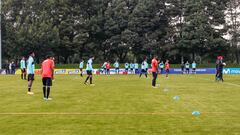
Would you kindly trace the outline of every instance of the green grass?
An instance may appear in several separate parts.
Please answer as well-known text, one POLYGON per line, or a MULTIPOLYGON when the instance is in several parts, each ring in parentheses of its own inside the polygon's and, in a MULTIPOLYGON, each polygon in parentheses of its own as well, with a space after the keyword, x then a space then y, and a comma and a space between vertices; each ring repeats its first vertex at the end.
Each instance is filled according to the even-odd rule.
POLYGON ((44 102, 42 98, 41 77, 37 76, 33 86, 33 91, 36 94, 32 96, 26 94, 26 88, 27 82, 19 79, 19 76, 0 76, 0 135, 41 135, 45 134, 54 135, 73 135, 77 134, 86 135, 178 135, 239 135, 240 133, 240 75, 225 75, 226 82, 222 83, 216 83, 213 81, 214 75, 171 75, 168 80, 163 76, 159 76, 158 81, 161 85, 157 90, 151 87, 151 80, 132 75, 124 76, 94 76, 95 87, 82 85, 85 78, 73 75, 63 76, 58 75, 54 83, 51 93, 52 101, 44 102), (192 116, 191 114, 194 110, 202 112, 200 116, 192 116), (177 95, 181 97, 179 101, 174 101, 173 97, 177 95), (163 90, 168 88, 168 92, 163 90))

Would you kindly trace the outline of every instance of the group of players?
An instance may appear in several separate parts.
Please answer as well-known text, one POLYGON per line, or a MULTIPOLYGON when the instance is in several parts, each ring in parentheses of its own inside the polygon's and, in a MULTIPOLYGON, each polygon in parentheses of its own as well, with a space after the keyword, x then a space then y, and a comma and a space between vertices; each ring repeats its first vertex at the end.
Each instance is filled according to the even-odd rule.
MULTIPOLYGON (((182 62, 181 67, 182 74, 187 73, 185 74, 190 74, 190 63, 187 61, 186 63, 182 62)), ((196 69, 197 65, 195 61, 193 61, 193 63, 191 65, 192 69, 192 73, 195 74, 196 74, 196 69)))
MULTIPOLYGON (((55 66, 54 61, 54 57, 53 57, 50 55, 49 54, 43 62, 42 61, 41 72, 42 76, 43 92, 43 99, 47 101, 53 99, 49 98, 51 86, 52 86, 52 81, 54 78, 54 68, 55 66)), ((22 72, 21 75, 21 79, 29 81, 28 82, 28 90, 27 94, 31 95, 35 94, 32 91, 32 87, 34 80, 34 76, 35 64, 34 60, 35 54, 34 52, 31 52, 27 60, 25 59, 27 58, 23 57, 20 63, 20 67, 22 72), (27 79, 26 76, 26 75, 28 75, 27 79)))
MULTIPOLYGON (((141 63, 141 67, 139 70, 139 64, 137 63, 126 63, 124 64, 125 72, 126 73, 130 72, 132 74, 140 74, 140 78, 142 75, 143 74, 145 74, 147 78, 148 68, 149 70, 149 64, 147 63, 147 59, 146 59, 141 63)), ((169 62, 167 59, 165 65, 163 62, 159 63, 159 65, 158 67, 159 73, 163 74, 165 68, 166 74, 167 77, 169 72, 170 67, 169 62)), ((105 61, 99 70, 102 74, 109 75, 110 73, 111 65, 109 61, 106 62, 105 61)), ((115 70, 115 74, 119 74, 120 65, 118 61, 115 61, 115 64, 114 62, 113 66, 115 70)), ((82 59, 79 65, 80 73, 81 76, 83 76, 84 61, 82 59)))
MULTIPOLYGON (((49 98, 51 86, 52 86, 52 81, 54 78, 54 67, 55 69, 54 59, 55 58, 50 55, 49 54, 43 62, 42 61, 41 72, 42 76, 43 92, 43 99, 47 101, 52 99, 50 98, 49 98)), ((32 95, 34 94, 31 89, 32 89, 32 85, 34 80, 34 72, 35 66, 34 59, 35 55, 34 52, 31 52, 27 60, 23 57, 20 63, 20 67, 22 72, 21 75, 21 79, 26 80, 28 80, 28 90, 27 94, 32 95), (25 77, 28 75, 28 78, 25 77)), ((151 61, 152 83, 152 88, 157 88, 156 86, 156 82, 158 74, 161 73, 161 75, 165 69, 166 76, 167 78, 170 70, 170 67, 169 60, 166 60, 165 65, 164 63, 159 61, 157 57, 155 55, 151 61)), ((93 63, 94 57, 90 57, 86 64, 86 72, 87 76, 85 81, 84 84, 94 85, 93 82, 93 63)), ((216 81, 223 81, 223 74, 222 76, 223 67, 227 64, 223 63, 223 58, 224 57, 220 56, 217 58, 216 67, 216 81)), ((141 66, 141 71, 139 75, 140 78, 143 74, 148 78, 149 63, 148 65, 147 60, 146 58, 142 63, 141 66)), ((131 64, 125 63, 125 72, 128 72, 130 65, 130 71, 133 73, 134 69, 138 69, 138 64, 131 64)), ((102 67, 106 74, 110 74, 110 63, 109 61, 104 63, 102 67)), ((182 73, 184 73, 184 66, 186 69, 186 73, 189 74, 189 71, 190 65, 187 61, 186 64, 182 63, 182 73)), ((79 65, 80 71, 80 75, 83 76, 84 61, 82 60, 79 65)), ((116 74, 119 74, 119 64, 117 60, 113 65, 115 69, 116 74)), ((196 63, 194 62, 193 61, 192 66, 193 72, 197 73, 196 72, 196 63)))
MULTIPOLYGON (((166 76, 167 78, 170 70, 170 67, 169 60, 166 60, 165 64, 162 64, 164 63, 157 60, 157 56, 154 56, 151 63, 151 70, 153 77, 152 84, 153 88, 157 88, 156 85, 157 76, 159 72, 159 68, 160 70, 160 74, 161 72, 162 74, 165 67, 166 76)), ((92 64, 93 64, 94 57, 92 57, 87 61, 86 68, 87 77, 84 83, 84 84, 88 84, 88 79, 90 83, 90 85, 94 85, 92 81, 93 68, 92 64)), ((141 75, 144 74, 145 74, 146 78, 148 77, 148 71, 149 67, 147 61, 147 59, 146 59, 142 62, 141 67, 141 71, 139 77, 143 76, 141 75)), ((133 73, 134 73, 134 70, 138 70, 138 65, 137 63, 133 64, 134 63, 128 64, 130 63, 125 63, 125 72, 128 72, 130 66, 130 72, 133 73)), ((110 62, 108 61, 104 63, 102 66, 102 70, 101 71, 108 75, 110 74, 110 67, 111 69, 110 62)), ((84 61, 82 60, 79 65, 80 73, 81 76, 83 76, 84 61)), ((116 74, 119 74, 119 64, 117 60, 113 65, 115 69, 116 74)))

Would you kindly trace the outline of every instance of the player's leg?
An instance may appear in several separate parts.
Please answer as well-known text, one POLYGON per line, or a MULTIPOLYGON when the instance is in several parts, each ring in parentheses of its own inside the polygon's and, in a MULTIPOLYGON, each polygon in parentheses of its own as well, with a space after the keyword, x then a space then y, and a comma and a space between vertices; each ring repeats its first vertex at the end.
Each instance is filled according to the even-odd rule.
POLYGON ((21 78, 23 81, 23 69, 21 69, 21 78))
POLYGON ((155 87, 156 85, 157 73, 156 72, 152 72, 153 79, 152 80, 152 86, 155 87))
POLYGON ((26 69, 24 69, 24 74, 23 72, 24 78, 25 81, 26 79, 26 74, 27 76, 26 71, 26 69))
POLYGON ((148 69, 145 69, 145 76, 147 79, 148 75, 148 69))
POLYGON ((145 73, 144 69, 142 69, 139 75, 139 79, 141 77, 143 73, 145 73))
POLYGON ((52 79, 51 78, 47 78, 46 80, 47 90, 46 98, 49 100, 51 100, 51 98, 49 98, 51 86, 52 86, 52 79))
POLYGON ((81 67, 80 70, 80 76, 83 77, 83 71, 81 67))
POLYGON ((218 81, 219 79, 219 71, 217 69, 215 77, 215 81, 218 81))
POLYGON ((218 76, 217 70, 215 76, 215 81, 217 81, 217 74, 218 76))
POLYGON ((86 73, 87 71, 87 77, 84 83, 85 84, 87 84, 87 80, 88 81, 90 77, 90 73, 88 72, 91 72, 87 70, 86 73))
POLYGON ((31 92, 32 82, 34 81, 30 80, 28 82, 28 92, 31 92))
POLYGON ((43 88, 43 98, 46 99, 46 89, 47 91, 46 84, 46 78, 42 78, 43 88))
POLYGON ((93 75, 91 70, 89 74, 90 81, 90 85, 94 84, 92 82, 93 75))
POLYGON ((29 74, 28 77, 28 94, 30 94, 30 95, 35 93, 31 92, 32 85, 34 80, 34 74, 29 74))
POLYGON ((92 75, 89 76, 90 80, 90 84, 92 84, 92 75))
POLYGON ((88 74, 87 77, 85 81, 85 85, 90 77, 88 74))
POLYGON ((223 81, 223 75, 222 71, 218 74, 220 74, 219 77, 219 78, 223 83, 224 79, 223 81))

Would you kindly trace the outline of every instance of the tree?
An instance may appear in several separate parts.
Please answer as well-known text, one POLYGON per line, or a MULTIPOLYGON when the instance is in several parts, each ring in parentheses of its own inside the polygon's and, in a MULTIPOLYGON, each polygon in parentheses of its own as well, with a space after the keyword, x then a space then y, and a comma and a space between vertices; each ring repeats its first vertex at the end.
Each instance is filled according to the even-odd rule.
POLYGON ((227 20, 227 24, 229 28, 229 30, 228 32, 230 37, 231 43, 232 48, 233 58, 237 58, 235 59, 238 64, 240 64, 240 54, 239 56, 240 51, 239 47, 240 39, 240 20, 239 22, 240 16, 240 12, 239 10, 240 6, 240 2, 236 0, 230 0, 228 4, 228 7, 226 15, 227 20))
POLYGON ((225 23, 224 12, 226 8, 226 4, 227 2, 223 0, 215 0, 211 1, 205 0, 196 0, 194 1, 188 0, 183 4, 185 5, 184 14, 185 22, 183 28, 183 33, 182 31, 183 36, 181 40, 180 41, 181 46, 186 49, 186 53, 192 54, 192 59, 195 60, 196 55, 200 55, 202 58, 203 56, 210 57, 208 56, 214 57, 218 55, 226 55, 227 47, 227 42, 223 37, 225 31, 226 33, 226 29, 224 26, 225 23))

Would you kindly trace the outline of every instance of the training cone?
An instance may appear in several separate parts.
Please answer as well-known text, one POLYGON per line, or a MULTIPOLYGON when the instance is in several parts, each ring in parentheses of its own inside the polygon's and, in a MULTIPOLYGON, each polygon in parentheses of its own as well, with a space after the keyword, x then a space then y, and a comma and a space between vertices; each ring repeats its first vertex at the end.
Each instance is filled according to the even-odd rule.
POLYGON ((179 96, 175 96, 172 98, 176 101, 180 100, 180 97, 179 96))
POLYGON ((192 115, 197 116, 201 115, 200 114, 200 112, 198 111, 194 111, 193 110, 192 115))

